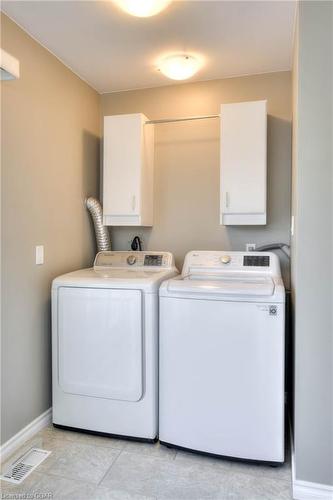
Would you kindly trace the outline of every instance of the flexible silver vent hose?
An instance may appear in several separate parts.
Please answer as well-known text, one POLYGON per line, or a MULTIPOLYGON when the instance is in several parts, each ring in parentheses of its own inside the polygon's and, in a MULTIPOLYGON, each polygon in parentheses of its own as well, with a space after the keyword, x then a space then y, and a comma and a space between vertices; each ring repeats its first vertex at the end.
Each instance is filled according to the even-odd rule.
POLYGON ((102 211, 102 207, 99 201, 92 197, 90 197, 85 200, 85 204, 92 218, 95 230, 96 239, 97 247, 98 251, 107 251, 111 250, 111 245, 110 236, 107 227, 103 225, 102 211))

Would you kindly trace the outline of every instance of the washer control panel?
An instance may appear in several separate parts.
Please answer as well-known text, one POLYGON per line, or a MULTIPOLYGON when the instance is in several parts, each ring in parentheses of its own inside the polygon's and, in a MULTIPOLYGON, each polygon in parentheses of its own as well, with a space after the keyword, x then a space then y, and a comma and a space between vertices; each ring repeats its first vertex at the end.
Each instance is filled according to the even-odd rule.
POLYGON ((194 274, 234 273, 265 273, 269 274, 280 275, 280 266, 278 256, 272 253, 263 252, 211 251, 195 251, 187 253, 182 272, 183 276, 194 274))
POLYGON ((171 268, 174 264, 174 260, 172 254, 168 252, 147 252, 140 251, 136 252, 110 251, 103 251, 98 253, 95 259, 94 266, 94 270, 101 270, 107 268, 148 268, 152 268, 157 270, 160 268, 171 268))
POLYGON ((245 255, 243 259, 243 265, 246 266, 252 266, 259 267, 257 266, 264 267, 269 267, 270 265, 270 256, 266 255, 263 256, 259 255, 245 255))

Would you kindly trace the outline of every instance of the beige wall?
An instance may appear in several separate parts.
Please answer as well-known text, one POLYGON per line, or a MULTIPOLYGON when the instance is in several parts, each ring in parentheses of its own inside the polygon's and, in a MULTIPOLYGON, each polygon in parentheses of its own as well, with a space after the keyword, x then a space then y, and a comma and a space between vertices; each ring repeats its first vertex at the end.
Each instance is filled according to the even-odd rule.
POLYGON ((90 264, 95 250, 91 225, 83 204, 85 196, 97 194, 98 181, 100 105, 99 95, 7 18, 1 15, 1 47, 20 60, 21 76, 19 80, 1 83, 2 125, 2 238, 2 356, 2 443, 51 406, 50 343, 50 281, 59 274, 90 264), (39 244, 45 245, 45 264, 37 267, 34 262, 34 247, 39 244))
MULTIPOLYGON (((153 228, 112 228, 113 249, 127 249, 129 239, 136 234, 143 235, 146 248, 153 250, 171 250, 175 255, 179 268, 187 251, 195 249, 224 249, 243 250, 246 242, 261 244, 273 242, 289 242, 290 212, 291 130, 291 76, 289 72, 262 75, 169 86, 158 88, 107 94, 102 95, 102 115, 142 112, 151 119, 219 113, 221 103, 264 99, 268 100, 268 222, 266 227, 223 227, 219 225, 219 120, 213 120, 157 125, 155 129, 155 220, 153 228)), ((284 272, 287 286, 289 281, 289 271, 284 260, 284 272)))

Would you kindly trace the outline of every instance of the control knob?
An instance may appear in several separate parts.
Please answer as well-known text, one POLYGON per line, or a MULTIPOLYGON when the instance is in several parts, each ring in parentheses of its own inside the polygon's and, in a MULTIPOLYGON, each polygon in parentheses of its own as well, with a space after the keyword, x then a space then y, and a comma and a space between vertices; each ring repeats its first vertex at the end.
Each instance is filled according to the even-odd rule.
POLYGON ((221 260, 221 263, 224 264, 229 264, 231 260, 231 257, 228 255, 223 255, 220 260, 221 260))
POLYGON ((133 255, 129 255, 127 258, 127 263, 130 265, 134 265, 136 261, 136 257, 133 255))

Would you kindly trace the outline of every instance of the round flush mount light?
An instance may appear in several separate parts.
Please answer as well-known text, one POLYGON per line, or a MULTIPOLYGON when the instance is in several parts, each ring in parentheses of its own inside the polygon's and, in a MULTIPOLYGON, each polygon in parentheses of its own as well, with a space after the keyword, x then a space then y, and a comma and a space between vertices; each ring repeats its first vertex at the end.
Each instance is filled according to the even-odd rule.
POLYGON ((168 56, 161 60, 159 64, 159 70, 166 76, 171 79, 176 80, 184 80, 189 78, 193 76, 199 69, 201 65, 199 60, 193 56, 189 55, 181 54, 183 55, 174 55, 168 56))
POLYGON ((134 16, 139 17, 150 17, 155 15, 159 13, 167 7, 171 2, 171 0, 114 0, 117 5, 124 11, 134 16))

